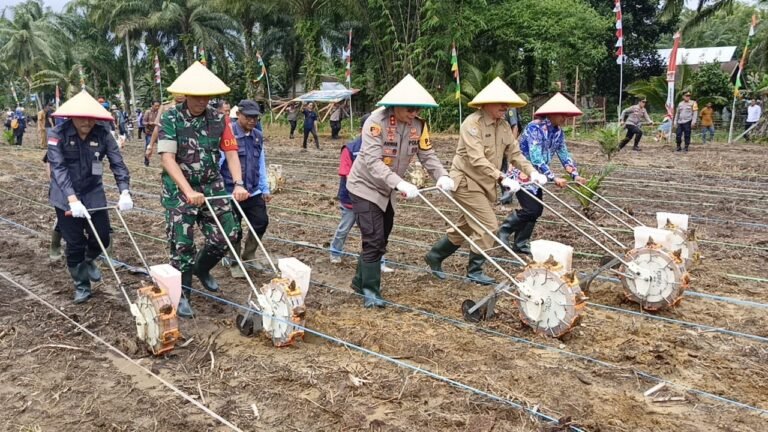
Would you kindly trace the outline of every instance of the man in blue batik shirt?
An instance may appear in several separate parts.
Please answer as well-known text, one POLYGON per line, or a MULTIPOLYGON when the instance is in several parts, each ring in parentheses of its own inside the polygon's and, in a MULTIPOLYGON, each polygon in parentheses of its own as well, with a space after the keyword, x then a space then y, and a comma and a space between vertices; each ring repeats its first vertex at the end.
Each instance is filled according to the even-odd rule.
MULTIPOLYGON (((587 180, 579 175, 576 164, 567 148, 562 127, 568 119, 582 114, 578 108, 559 92, 534 113, 535 119, 527 125, 520 140, 520 148, 522 153, 540 173, 546 176, 549 181, 562 188, 566 187, 568 182, 565 178, 557 177, 550 168, 552 160, 556 155, 567 172, 574 181, 584 184, 587 180)), ((514 251, 519 253, 530 254, 530 239, 537 220, 543 212, 543 205, 523 191, 517 191, 516 195, 521 208, 509 214, 499 229, 498 237, 514 251), (509 245, 509 237, 514 234, 514 243, 509 245)), ((528 178, 516 168, 511 168, 506 175, 528 184, 528 178)), ((541 187, 531 184, 523 186, 540 200, 544 197, 541 187)))
MULTIPOLYGON (((239 203, 248 221, 253 228, 254 232, 249 232, 241 256, 242 261, 249 261, 255 259, 255 253, 258 246, 254 233, 260 240, 265 233, 269 222, 266 205, 271 199, 262 133, 256 127, 260 118, 260 110, 258 104, 252 100, 243 100, 238 104, 237 119, 232 125, 233 132, 238 144, 238 155, 242 172, 242 185, 249 193, 249 198, 239 203)), ((227 190, 230 194, 236 185, 230 172, 223 152, 219 162, 220 170, 227 190)), ((239 278, 246 277, 236 262, 230 260, 232 277, 239 278)), ((242 229, 235 244, 235 249, 239 254, 242 239, 242 229)), ((239 211, 234 211, 237 222, 241 223, 242 216, 239 211)))

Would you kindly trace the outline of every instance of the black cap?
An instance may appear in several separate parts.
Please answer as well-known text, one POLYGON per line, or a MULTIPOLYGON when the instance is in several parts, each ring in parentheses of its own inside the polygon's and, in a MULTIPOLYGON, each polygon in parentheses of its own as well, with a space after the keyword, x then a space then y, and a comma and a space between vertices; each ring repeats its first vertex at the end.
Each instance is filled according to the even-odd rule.
POLYGON ((238 113, 242 113, 243 115, 250 116, 257 116, 262 115, 260 111, 259 106, 254 100, 241 100, 238 105, 238 113))

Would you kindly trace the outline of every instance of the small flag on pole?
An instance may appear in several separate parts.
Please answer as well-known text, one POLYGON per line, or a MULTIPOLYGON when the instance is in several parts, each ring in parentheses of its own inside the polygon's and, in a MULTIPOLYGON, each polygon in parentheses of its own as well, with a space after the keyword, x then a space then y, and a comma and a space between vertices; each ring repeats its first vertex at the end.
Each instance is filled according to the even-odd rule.
POLYGON ((267 71, 260 53, 257 53, 256 56, 258 64, 260 68, 260 74, 256 79, 256 81, 259 81, 265 77, 267 73, 267 71))
POLYGON ((461 96, 460 75, 458 63, 458 56, 456 47, 455 42, 452 43, 451 60, 451 70, 453 74, 456 83, 455 88, 455 99, 460 100, 461 96))
POLYGON ((346 80, 348 87, 351 86, 351 54, 352 34, 352 30, 349 30, 349 37, 347 49, 344 53, 346 60, 346 67, 345 74, 346 80))
POLYGON ((751 47, 752 40, 755 34, 755 29, 757 25, 758 21, 757 16, 753 15, 748 35, 743 53, 735 72, 734 91, 734 96, 738 97, 740 94, 740 90, 743 85, 742 78, 743 71, 747 60, 749 51, 751 47))
POLYGON ((60 102, 60 89, 58 85, 56 85, 55 94, 55 98, 56 108, 58 109, 60 102))
POLYGON ((200 63, 207 67, 207 60, 206 56, 205 49, 201 47, 199 51, 200 61, 200 63))
POLYGON ((623 64, 625 60, 624 52, 623 47, 623 21, 621 5, 620 0, 616 0, 615 5, 614 11, 616 14, 616 33, 617 41, 615 45, 617 49, 616 53, 617 61, 616 59, 617 64, 623 64))
POLYGON ((156 85, 161 83, 161 72, 159 58, 157 54, 156 54, 154 58, 154 63, 155 81, 156 85))

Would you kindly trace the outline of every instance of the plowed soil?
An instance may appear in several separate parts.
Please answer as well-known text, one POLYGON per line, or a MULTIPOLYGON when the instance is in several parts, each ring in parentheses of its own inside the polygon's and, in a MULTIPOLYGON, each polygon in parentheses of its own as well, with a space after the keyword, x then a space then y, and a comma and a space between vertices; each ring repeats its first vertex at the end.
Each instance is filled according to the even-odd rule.
MULTIPOLYGON (((0 272, 28 289, 243 430, 306 431, 374 430, 379 431, 508 431, 567 430, 568 425, 590 431, 768 431, 768 342, 768 325, 767 263, 768 259, 768 157, 763 146, 692 145, 688 154, 674 153, 670 147, 646 141, 641 153, 624 151, 614 159, 617 168, 603 185, 602 193, 646 223, 655 226, 655 211, 689 213, 699 236, 702 261, 691 270, 691 291, 676 308, 649 314, 625 299, 620 283, 603 280, 593 283, 584 317, 572 332, 559 340, 538 335, 522 324, 512 298, 501 297, 494 319, 470 325, 461 318, 461 301, 483 297, 489 290, 454 277, 442 282, 427 274, 423 256, 448 225, 420 201, 400 201, 387 256, 396 272, 383 275, 383 296, 396 305, 380 310, 365 310, 349 288, 355 259, 347 256, 341 265, 330 264, 327 249, 339 216, 336 194, 338 149, 344 142, 324 139, 322 151, 299 152, 300 140, 288 140, 285 129, 267 128, 267 163, 281 164, 287 181, 270 205, 270 223, 265 244, 275 258, 293 256, 312 266, 312 284, 307 300, 307 326, 323 335, 309 335, 293 347, 277 349, 263 335, 243 337, 234 324, 234 307, 193 295, 196 319, 181 321, 184 344, 161 358, 152 357, 135 337, 135 324, 107 266, 90 302, 72 305, 72 284, 63 261, 50 262, 46 252, 55 214, 47 203, 48 186, 40 149, 32 132, 22 149, 0 146, 0 272), (389 357, 385 360, 333 342, 327 335, 389 357), (657 383, 649 375, 672 382, 648 398, 643 393, 657 383), (521 405, 560 421, 557 426, 514 407, 521 405), (713 395, 762 409, 764 413, 714 400, 713 395), (434 375, 462 384, 454 387, 434 375)), ((1 277, 0 282, 0 431, 216 431, 228 429, 1 277)), ((142 167, 142 143, 135 139, 125 148, 136 209, 124 215, 150 265, 168 261, 160 193, 158 157, 149 168, 142 167)), ((571 244, 575 247, 574 268, 588 273, 597 267, 603 251, 547 210, 534 236, 571 244)), ((231 278, 227 269, 218 265, 214 273, 223 287, 222 298, 243 305, 250 289, 244 280, 231 278)), ((594 143, 574 140, 569 147, 583 169, 594 172, 607 162, 594 143)), ((116 217, 112 218, 115 259, 137 265, 141 264, 116 217)), ((597 209, 591 217, 625 244, 632 244, 631 232, 597 209)), ((439 135, 432 141, 447 166, 458 138, 439 135)), ((445 262, 446 271, 464 276, 467 247, 445 262)), ((446 199, 433 200, 453 219, 459 215, 446 199)), ((137 287, 138 276, 119 271, 129 291, 137 287)), ((361 245, 354 229, 345 250, 356 253, 361 245)), ((114 183, 106 169, 107 198, 117 200, 114 183)), ((552 187, 548 189, 577 206, 576 197, 552 187)), ((255 284, 265 283, 272 275, 253 270, 255 284)), ((549 197, 544 199, 569 217, 574 216, 549 197)), ((500 220, 513 205, 497 208, 500 220)))

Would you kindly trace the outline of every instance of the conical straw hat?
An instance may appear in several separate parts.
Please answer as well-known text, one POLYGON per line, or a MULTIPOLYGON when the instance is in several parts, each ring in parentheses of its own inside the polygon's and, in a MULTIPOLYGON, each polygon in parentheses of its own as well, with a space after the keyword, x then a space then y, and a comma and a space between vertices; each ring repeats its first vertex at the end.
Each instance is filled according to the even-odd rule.
POLYGON ((503 103, 508 104, 513 108, 517 108, 525 106, 527 103, 523 100, 505 83, 498 76, 494 80, 478 93, 472 101, 467 105, 474 108, 478 108, 485 104, 494 103, 503 103))
POLYGON ((538 117, 555 114, 560 114, 569 117, 581 116, 583 114, 581 110, 563 95, 561 93, 557 93, 536 111, 534 115, 538 117))
POLYGON ((177 78, 166 90, 171 93, 180 94, 191 96, 211 96, 225 94, 230 92, 230 88, 213 73, 198 61, 197 61, 181 74, 177 78))
POLYGON ((82 91, 61 105, 52 115, 53 117, 82 118, 109 121, 113 120, 112 115, 94 98, 93 98, 87 91, 83 90, 82 91))
POLYGON ((381 99, 376 105, 389 107, 393 106, 412 107, 439 107, 433 98, 409 73, 381 99))

